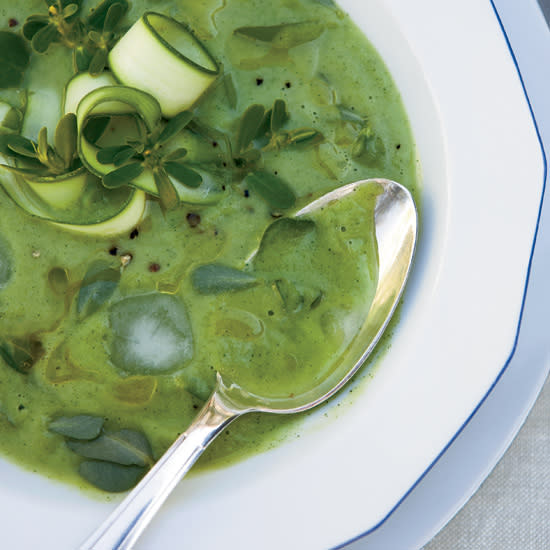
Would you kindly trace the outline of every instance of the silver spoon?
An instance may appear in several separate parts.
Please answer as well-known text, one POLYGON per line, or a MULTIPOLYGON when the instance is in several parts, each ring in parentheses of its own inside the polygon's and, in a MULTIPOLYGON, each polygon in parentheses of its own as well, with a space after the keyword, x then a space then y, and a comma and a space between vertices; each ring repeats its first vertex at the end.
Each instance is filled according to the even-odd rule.
POLYGON ((340 363, 322 383, 308 392, 291 398, 269 399, 247 393, 236 385, 227 384, 219 374, 216 387, 210 398, 191 425, 173 444, 147 474, 91 537, 81 546, 79 550, 130 550, 170 493, 189 470, 208 445, 233 421, 245 413, 258 412, 289 414, 305 411, 325 401, 344 386, 363 364, 380 338, 390 319, 400 298, 410 269, 416 242, 417 228, 417 214, 411 194, 400 184, 384 179, 369 179, 346 185, 320 197, 297 212, 294 217, 305 216, 336 201, 340 201, 361 186, 377 186, 380 190, 375 207, 375 227, 379 258, 379 278, 374 298, 364 324, 340 363))

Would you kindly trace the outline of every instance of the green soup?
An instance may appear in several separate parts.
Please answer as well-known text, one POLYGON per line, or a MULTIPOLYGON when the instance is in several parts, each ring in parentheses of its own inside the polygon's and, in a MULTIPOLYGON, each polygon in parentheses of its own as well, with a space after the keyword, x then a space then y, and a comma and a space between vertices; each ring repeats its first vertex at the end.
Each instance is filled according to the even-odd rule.
MULTIPOLYGON (((170 146, 173 173, 199 174, 202 184, 187 179, 189 199, 172 204, 169 192, 159 199, 148 193, 146 210, 138 221, 115 235, 72 231, 50 221, 85 223, 117 214, 136 190, 133 182, 108 190, 95 175, 73 198, 67 195, 44 217, 20 207, 9 189, 7 168, 0 173, 6 192, 0 192, 0 448, 3 454, 20 464, 56 478, 82 485, 84 477, 100 487, 119 491, 132 484, 98 484, 86 467, 114 463, 116 472, 137 479, 188 425, 213 389, 217 372, 251 392, 272 397, 290 396, 306 391, 323 378, 357 333, 366 315, 377 281, 376 245, 373 233, 373 197, 363 192, 344 205, 296 220, 290 213, 322 194, 350 182, 371 177, 395 179, 416 193, 416 159, 411 133, 398 91, 380 58, 352 22, 333 3, 317 0, 188 0, 148 2, 134 0, 113 33, 118 37, 149 8, 187 24, 223 70, 192 108, 192 122, 177 131, 170 146), (146 458, 123 461, 88 449, 99 438, 118 441, 146 458), (262 118, 248 140, 245 117, 262 118), (210 185, 209 199, 193 200, 203 185, 210 185)), ((64 88, 75 72, 73 53, 67 46, 53 40, 45 53, 32 53, 21 87, 0 91, 0 98, 22 114, 21 136, 35 140, 44 125, 53 144, 56 125, 63 113, 64 88)), ((252 416, 241 420, 216 442, 198 465, 217 464, 253 452, 277 440, 288 419, 252 416)), ((141 133, 138 117, 121 112, 109 117, 91 117, 92 123, 105 124, 94 144, 109 151, 119 146, 121 134, 135 148, 131 162, 143 161, 148 151, 134 143, 141 133)), ((24 0, 14 5, 5 2, 2 10, 3 26, 18 34, 27 16, 47 12, 43 2, 24 0)), ((81 11, 84 17, 94 5, 85 3, 81 11)), ((81 165, 75 154, 70 170, 81 165)), ((198 58, 204 57, 201 49, 190 52, 198 58)), ((25 177, 17 176, 18 185, 25 186, 25 177)))

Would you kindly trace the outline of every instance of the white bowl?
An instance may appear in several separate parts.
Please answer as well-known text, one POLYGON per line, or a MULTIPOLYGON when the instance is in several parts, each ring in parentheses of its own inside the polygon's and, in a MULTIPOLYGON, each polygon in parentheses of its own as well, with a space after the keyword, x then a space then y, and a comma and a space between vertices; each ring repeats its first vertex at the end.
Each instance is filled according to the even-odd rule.
MULTIPOLYGON (((372 377, 366 376, 307 420, 299 435, 270 451, 227 468, 185 479, 138 544, 137 550, 180 547, 235 550, 326 549, 342 544, 380 524, 442 452, 498 378, 514 348, 543 188, 544 163, 530 111, 507 44, 489 1, 469 0, 341 0, 341 5, 361 27, 380 52, 401 90, 416 139, 423 175, 422 229, 418 254, 390 351, 381 358, 372 377)), ((107 516, 115 504, 91 500, 75 490, 24 471, 2 461, 0 507, 3 516, 2 547, 47 550, 73 550, 107 516)))

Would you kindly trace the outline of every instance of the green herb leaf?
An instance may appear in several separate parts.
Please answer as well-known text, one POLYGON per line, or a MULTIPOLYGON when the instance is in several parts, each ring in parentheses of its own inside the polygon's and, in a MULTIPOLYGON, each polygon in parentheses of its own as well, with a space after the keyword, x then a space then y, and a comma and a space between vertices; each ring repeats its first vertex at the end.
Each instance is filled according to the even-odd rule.
POLYGON ((55 149, 62 160, 66 169, 70 167, 77 149, 77 133, 78 135, 76 115, 73 113, 68 113, 62 117, 56 127, 54 139, 55 149))
POLYGON ((188 151, 184 148, 178 148, 164 156, 163 159, 164 162, 177 161, 179 161, 186 157, 188 151))
POLYGON ((283 179, 267 171, 257 171, 250 174, 245 178, 244 182, 252 192, 258 193, 272 208, 279 209, 286 209, 292 207, 295 203, 296 198, 293 191, 283 179))
POLYGON ((50 287, 55 294, 60 295, 64 295, 68 289, 69 283, 68 275, 66 269, 59 267, 53 267, 48 273, 48 282, 50 287))
POLYGON ((105 17, 103 28, 104 33, 112 32, 118 24, 124 15, 127 10, 127 6, 120 2, 114 2, 109 8, 105 17))
POLYGON ((95 51, 89 63, 88 71, 91 76, 97 76, 102 73, 106 65, 108 56, 108 50, 105 48, 100 48, 95 51))
POLYGON ((22 33, 23 37, 29 41, 31 41, 35 34, 40 30, 49 24, 49 17, 42 15, 30 15, 25 21, 22 28, 22 33))
POLYGON ((128 184, 142 173, 145 167, 139 162, 132 162, 121 167, 103 176, 102 181, 104 186, 110 189, 113 189, 128 184))
POLYGON ((64 19, 68 19, 79 11, 79 5, 75 4, 76 3, 71 3, 64 7, 62 13, 64 19))
POLYGON ((30 55, 26 42, 21 36, 8 31, 0 31, 0 52, 2 53, 0 57, 0 89, 18 87, 21 85, 26 68, 28 67, 30 55))
POLYGON ((111 297, 119 283, 120 279, 120 270, 112 268, 109 263, 100 260, 93 263, 88 269, 81 283, 77 301, 77 312, 80 318, 87 317, 99 310, 111 297))
POLYGON ((146 472, 146 468, 137 466, 125 466, 108 462, 98 461, 83 461, 79 468, 79 472, 82 477, 94 486, 105 491, 112 492, 123 492, 132 488, 136 485, 146 472))
POLYGON ((78 415, 70 417, 62 416, 51 422, 48 427, 49 431, 74 439, 83 440, 92 440, 100 435, 104 422, 104 418, 90 415, 78 415))
POLYGON ((258 131, 263 121, 265 113, 265 108, 261 105, 257 104, 253 104, 245 111, 241 118, 237 137, 236 148, 236 152, 239 153, 243 152, 251 143, 258 133, 258 131))
POLYGON ((322 133, 312 128, 301 128, 288 132, 288 145, 315 145, 322 142, 325 139, 322 133))
POLYGON ((229 106, 234 110, 237 106, 237 100, 238 102, 237 94, 233 78, 230 73, 226 73, 223 80, 224 87, 229 106))
POLYGON ((163 162, 163 166, 167 173, 179 182, 188 187, 195 188, 199 187, 203 180, 201 174, 183 164, 183 163, 175 161, 163 162))
POLYGON ((102 164, 110 164, 114 163, 116 155, 127 148, 127 146, 108 146, 110 147, 105 147, 99 150, 96 156, 97 161, 102 164))
POLYGON ((213 294, 218 294, 229 291, 234 291, 243 290, 257 285, 259 281, 253 274, 236 269, 222 264, 213 263, 200 266, 192 272, 191 279, 193 286, 197 292, 204 295, 213 294))
POLYGON ((295 313, 301 309, 304 301, 304 297, 298 290, 294 284, 285 279, 279 279, 275 281, 275 285, 283 303, 285 310, 290 313, 295 313))
POLYGON ((366 122, 367 118, 359 115, 349 108, 343 105, 338 105, 338 109, 340 113, 340 117, 341 117, 343 121, 349 122, 362 125, 366 122))
POLYGON ((41 343, 33 337, 26 337, 28 338, 15 340, 10 342, 0 340, 0 356, 8 366, 21 374, 28 374, 36 362, 45 353, 41 343))
POLYGON ((158 138, 157 143, 162 144, 169 140, 173 137, 181 132, 189 123, 193 117, 193 113, 190 111, 182 111, 170 120, 164 128, 158 138))
POLYGON ((76 72, 83 72, 88 71, 93 54, 86 46, 77 46, 73 51, 73 61, 76 72))
POLYGON ((85 20, 85 25, 90 28, 100 31, 104 29, 106 19, 110 8, 115 4, 121 4, 124 14, 128 9, 128 4, 127 0, 105 0, 93 9, 85 20))
POLYGON ((149 442, 145 436, 140 432, 125 429, 112 433, 104 433, 95 439, 88 441, 67 441, 67 445, 72 451, 81 456, 98 460, 102 460, 123 465, 149 466, 153 463, 152 451, 149 442))
POLYGON ((100 139, 111 121, 111 117, 107 116, 97 116, 89 118, 87 123, 83 130, 83 134, 85 138, 89 143, 94 144, 100 139))
POLYGON ((32 38, 31 45, 34 51, 38 53, 45 53, 53 42, 58 41, 61 37, 56 25, 50 22, 49 24, 37 31, 32 38))
POLYGON ((262 26, 242 27, 235 30, 234 34, 255 40, 272 44, 274 48, 283 49, 289 49, 316 39, 322 34, 325 29, 323 24, 311 21, 305 21, 303 22, 293 23, 270 26, 262 26))
POLYGON ((16 134, 0 134, 0 153, 8 157, 13 157, 14 154, 29 158, 36 158, 37 156, 36 152, 37 144, 34 142, 16 134))
POLYGON ((278 99, 274 103, 272 110, 271 118, 270 122, 271 132, 275 133, 279 131, 289 118, 286 108, 286 104, 284 100, 278 99))
POLYGON ((114 155, 113 163, 116 167, 121 166, 133 158, 136 153, 135 148, 128 146, 122 148, 119 152, 114 155))
POLYGON ((169 178, 165 170, 161 168, 153 170, 154 179, 159 195, 160 206, 163 212, 172 210, 178 206, 179 202, 179 198, 177 192, 169 178))

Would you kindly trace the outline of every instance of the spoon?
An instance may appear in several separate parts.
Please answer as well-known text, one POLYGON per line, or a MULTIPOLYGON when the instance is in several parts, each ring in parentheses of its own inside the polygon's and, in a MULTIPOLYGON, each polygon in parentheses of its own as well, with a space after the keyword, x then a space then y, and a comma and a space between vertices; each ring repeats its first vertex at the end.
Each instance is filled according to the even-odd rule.
POLYGON ((358 370, 372 351, 390 320, 402 293, 410 268, 416 243, 417 225, 417 214, 411 194, 398 183, 383 179, 369 179, 345 185, 320 197, 295 213, 294 217, 306 216, 322 208, 329 208, 332 203, 342 200, 361 186, 374 186, 377 192, 374 217, 379 259, 379 277, 374 298, 362 327, 343 357, 329 375, 315 388, 297 396, 273 399, 251 394, 239 387, 226 381, 218 374, 216 387, 210 398, 188 429, 179 437, 146 475, 91 537, 81 546, 79 550, 130 550, 173 489, 189 470, 208 445, 232 422, 245 413, 260 412, 283 414, 299 413, 322 403, 343 387, 358 370))

